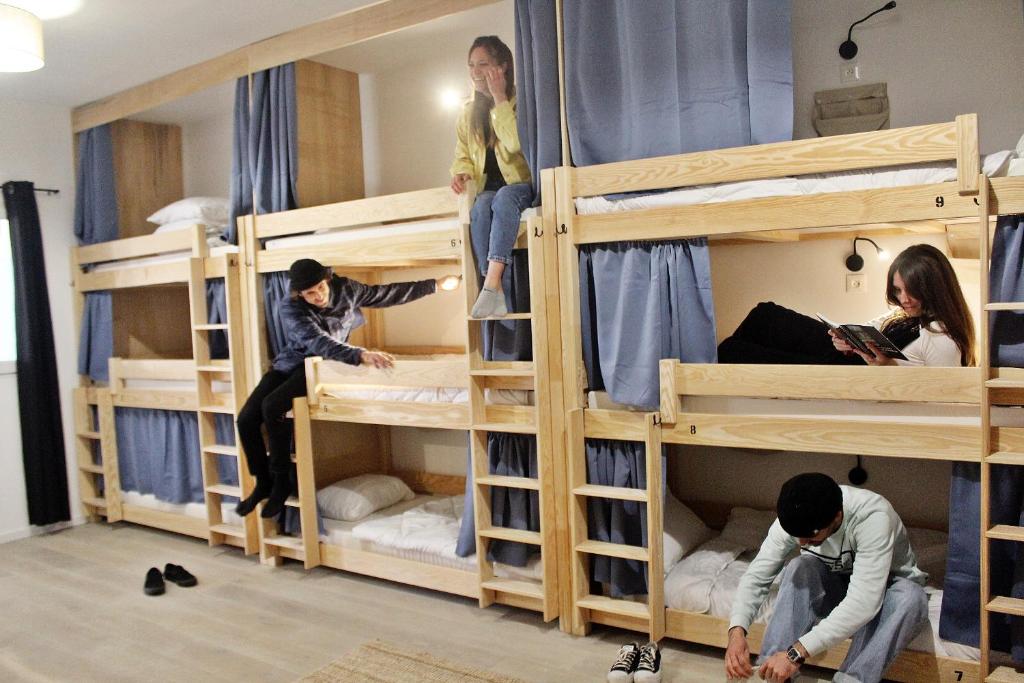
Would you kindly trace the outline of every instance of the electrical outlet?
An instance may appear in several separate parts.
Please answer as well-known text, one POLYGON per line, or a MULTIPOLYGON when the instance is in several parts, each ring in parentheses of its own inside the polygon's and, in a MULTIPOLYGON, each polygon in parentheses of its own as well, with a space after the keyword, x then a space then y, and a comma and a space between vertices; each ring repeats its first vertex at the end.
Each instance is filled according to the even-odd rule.
POLYGON ((865 278, 863 273, 848 273, 846 276, 846 292, 864 292, 866 289, 865 278))
POLYGON ((839 68, 840 82, 845 83, 857 81, 861 80, 861 72, 859 66, 856 62, 843 63, 839 68))

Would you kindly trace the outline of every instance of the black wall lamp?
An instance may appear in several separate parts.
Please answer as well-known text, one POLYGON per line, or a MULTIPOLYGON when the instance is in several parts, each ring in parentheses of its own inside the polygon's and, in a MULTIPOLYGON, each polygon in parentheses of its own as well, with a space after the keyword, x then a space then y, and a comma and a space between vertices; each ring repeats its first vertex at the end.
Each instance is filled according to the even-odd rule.
POLYGON ((864 261, 863 257, 857 254, 857 241, 865 241, 871 243, 876 249, 879 259, 884 259, 888 257, 888 252, 869 238, 855 237, 853 241, 853 253, 847 257, 845 263, 848 270, 855 272, 860 271, 864 265, 864 261))
POLYGON ((881 12, 895 9, 896 5, 896 1, 890 1, 884 6, 851 25, 848 31, 848 38, 839 47, 839 54, 843 59, 848 60, 852 59, 857 55, 858 47, 856 43, 852 41, 852 29, 858 24, 881 12))

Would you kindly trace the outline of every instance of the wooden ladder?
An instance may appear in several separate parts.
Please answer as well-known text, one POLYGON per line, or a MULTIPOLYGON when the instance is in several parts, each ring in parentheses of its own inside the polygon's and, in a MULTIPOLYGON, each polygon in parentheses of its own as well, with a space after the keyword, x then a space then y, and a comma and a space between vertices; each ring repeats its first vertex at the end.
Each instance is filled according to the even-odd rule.
POLYGON ((253 489, 253 481, 240 450, 237 432, 234 445, 218 443, 216 432, 216 422, 219 415, 230 415, 233 423, 245 400, 245 368, 242 342, 243 334, 238 255, 225 255, 224 281, 228 323, 212 324, 208 322, 205 258, 190 258, 189 291, 193 354, 196 376, 198 430, 210 545, 230 544, 242 547, 247 555, 258 551, 258 533, 255 518, 250 514, 241 525, 226 523, 223 517, 222 506, 225 497, 245 498, 253 489), (215 332, 227 334, 229 359, 225 361, 211 359, 210 335, 215 332), (221 482, 218 466, 221 457, 233 457, 237 466, 239 486, 221 482), (232 387, 228 402, 221 401, 214 390, 214 382, 226 377, 232 387))
POLYGON ((571 548, 570 566, 572 590, 571 632, 582 635, 588 632, 592 611, 647 622, 650 639, 658 642, 665 634, 665 611, 663 589, 663 574, 661 432, 659 413, 623 413, 621 417, 625 433, 643 436, 645 451, 646 487, 641 489, 587 484, 585 437, 585 412, 582 408, 570 411, 567 426, 569 469, 568 477, 571 494, 569 517, 571 548), (637 502, 647 506, 647 547, 590 540, 588 532, 588 500, 592 498, 637 502), (594 555, 645 562, 648 567, 648 599, 646 603, 590 594, 590 557, 594 555))
POLYGON ((548 364, 548 328, 545 271, 545 241, 541 218, 533 215, 527 219, 525 239, 527 243, 531 312, 518 312, 490 320, 531 320, 533 361, 484 361, 483 319, 470 318, 469 313, 479 292, 478 276, 471 244, 468 201, 461 210, 463 280, 465 284, 470 421, 470 455, 481 607, 498 603, 529 607, 541 604, 544 621, 559 617, 554 485, 554 453, 552 439, 550 382, 548 364), (538 478, 493 475, 489 470, 487 443, 490 432, 533 435, 536 440, 538 478), (489 543, 496 540, 526 543, 540 547, 543 576, 541 586, 529 581, 496 577, 493 563, 487 560, 489 543), (532 531, 492 526, 491 491, 497 487, 536 491, 539 497, 540 531, 532 531), (485 399, 487 390, 496 386, 533 390, 534 407, 488 406, 485 399))
POLYGON ((989 330, 993 312, 1001 311, 1024 311, 1024 302, 990 303, 989 278, 989 187, 987 178, 981 174, 978 197, 980 244, 979 248, 981 299, 984 304, 981 324, 979 364, 982 371, 981 426, 981 494, 980 527, 982 531, 980 563, 981 604, 980 625, 981 676, 984 681, 999 683, 1024 682, 1024 674, 1004 665, 990 672, 990 618, 996 614, 1024 617, 1024 600, 992 594, 990 582, 990 544, 992 540, 1024 542, 1024 527, 1009 525, 992 525, 990 511, 992 465, 1024 466, 1024 448, 1013 449, 1012 445, 1004 446, 999 438, 993 444, 992 404, 1024 406, 1024 369, 1004 368, 992 368, 991 363, 989 330))
POLYGON ((98 521, 104 517, 109 522, 121 521, 122 514, 112 399, 110 392, 105 389, 78 387, 73 392, 76 462, 79 475, 79 491, 84 514, 89 521, 98 521), (96 407, 95 417, 92 409, 96 407))

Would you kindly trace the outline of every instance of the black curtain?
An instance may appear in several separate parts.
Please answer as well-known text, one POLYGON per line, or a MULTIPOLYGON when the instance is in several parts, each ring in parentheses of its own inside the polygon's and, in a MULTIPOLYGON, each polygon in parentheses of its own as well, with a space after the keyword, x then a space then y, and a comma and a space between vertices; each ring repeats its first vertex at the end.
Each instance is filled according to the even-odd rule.
POLYGON ((14 266, 15 318, 17 345, 17 368, 20 420, 27 499, 30 524, 45 525, 70 519, 66 466, 54 341, 45 271, 40 224, 33 183, 25 181, 16 181, 3 184, 4 203, 9 224, 14 266))

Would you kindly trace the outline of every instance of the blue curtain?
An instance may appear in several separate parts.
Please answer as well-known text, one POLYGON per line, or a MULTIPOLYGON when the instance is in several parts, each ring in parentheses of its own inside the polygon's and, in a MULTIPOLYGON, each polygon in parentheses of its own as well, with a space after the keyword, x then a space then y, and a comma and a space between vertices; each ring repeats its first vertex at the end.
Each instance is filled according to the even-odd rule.
MULTIPOLYGON (((223 278, 211 279, 206 282, 207 316, 209 324, 228 324, 225 284, 223 278)), ((210 354, 212 359, 224 359, 229 357, 228 336, 224 331, 217 330, 209 332, 210 354)))
POLYGON ((267 331, 268 354, 272 360, 287 343, 287 335, 279 315, 280 308, 290 295, 290 284, 287 272, 273 272, 263 274, 265 319, 267 331))
POLYGON ((248 79, 242 77, 236 83, 231 192, 231 214, 226 239, 237 244, 237 217, 254 212, 258 214, 288 210, 298 207, 297 189, 297 113, 294 64, 290 63, 252 74, 251 102, 248 79))
MULTIPOLYGON (((74 231, 80 245, 91 244, 118 239, 119 219, 114 172, 112 142, 109 124, 80 132, 79 139, 74 231)), ((113 354, 112 304, 110 292, 90 292, 85 295, 80 334, 78 372, 96 381, 108 381, 108 360, 113 354)))
POLYGON ((554 0, 517 0, 515 6, 516 15, 515 34, 515 63, 517 74, 517 109, 518 129, 521 148, 531 171, 535 195, 534 206, 541 205, 540 170, 561 165, 561 148, 559 90, 557 63, 558 45, 556 29, 556 10, 554 0))
POLYGON ((567 0, 563 2, 567 123, 573 164, 578 166, 787 140, 792 138, 792 66, 789 0, 645 0, 605 0, 598 12, 589 0, 567 0))
MULTIPOLYGON (((115 408, 115 415, 120 483, 122 490, 154 495, 158 500, 178 504, 204 501, 202 470, 199 448, 198 421, 195 412, 125 408, 115 408)), ((217 415, 216 430, 218 444, 234 445, 234 427, 229 415, 217 415)), ((219 457, 218 463, 221 482, 238 485, 237 464, 234 458, 219 457)))
MULTIPOLYGON (((953 463, 950 491, 949 541, 940 627, 940 636, 945 639, 978 647, 980 637, 979 613, 980 557, 980 466, 975 463, 953 463)), ((1003 216, 998 219, 992 254, 990 274, 990 297, 992 302, 1011 302, 1024 300, 1024 268, 1021 261, 1024 250, 1024 216, 1003 216)), ((989 515, 991 524, 1024 525, 1024 469, 1009 466, 992 466, 991 471, 989 515)), ((991 325, 991 365, 998 367, 1024 367, 1024 315, 1014 311, 992 312, 991 325)), ((1024 598, 1024 551, 1018 543, 994 542, 990 546, 990 591, 994 595, 1024 598)), ((992 649, 1011 652, 1016 662, 1024 662, 1024 622, 1019 618, 995 614, 990 621, 990 645, 992 649)))
POLYGON ((653 410, 659 406, 658 364, 661 359, 674 358, 684 362, 716 362, 716 337, 707 239, 699 239, 654 243, 620 243, 583 246, 580 251, 581 317, 584 359, 591 390, 606 388, 614 402, 653 410))

